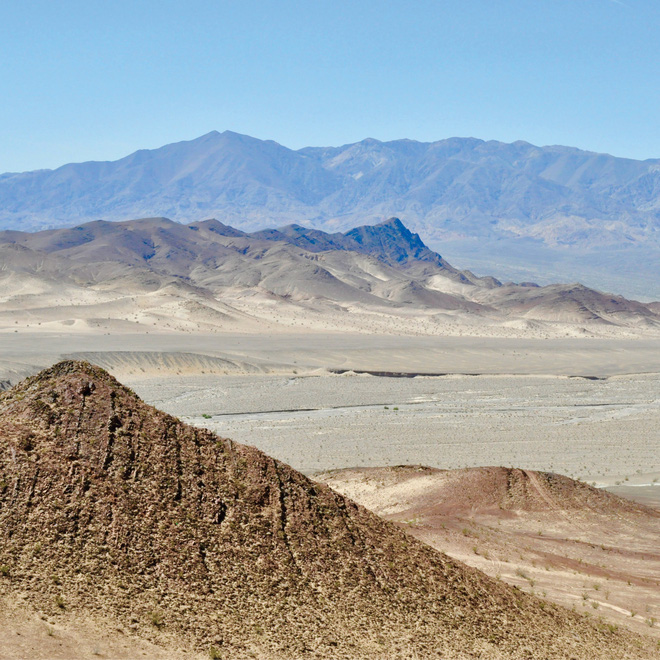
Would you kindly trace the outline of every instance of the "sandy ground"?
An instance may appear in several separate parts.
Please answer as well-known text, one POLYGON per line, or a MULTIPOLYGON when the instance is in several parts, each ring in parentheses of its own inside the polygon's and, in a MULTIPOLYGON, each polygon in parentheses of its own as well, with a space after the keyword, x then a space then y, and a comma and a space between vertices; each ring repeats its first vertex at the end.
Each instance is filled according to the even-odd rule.
POLYGON ((245 335, 46 334, 45 333, 0 333, 0 379, 14 381, 66 357, 85 358, 107 368, 149 402, 191 423, 206 426, 237 441, 253 445, 307 473, 343 467, 422 464, 446 468, 485 465, 502 465, 555 471, 606 486, 617 486, 639 497, 658 498, 660 470, 660 339, 509 339, 449 337, 401 337, 340 334, 245 335), (355 371, 482 375, 397 378, 355 375, 355 371))
POLYGON ((146 658, 153 660, 207 660, 209 655, 179 651, 165 633, 159 633, 163 644, 156 644, 134 636, 131 631, 117 626, 109 626, 107 622, 65 612, 51 618, 28 606, 19 599, 0 595, 0 659, 5 660, 81 660, 86 659, 131 660, 146 658))
MULTIPOLYGON (((20 371, 40 369, 65 356, 75 355, 81 357, 109 352, 131 353, 132 364, 116 365, 111 369, 117 376, 139 374, 156 377, 184 372, 189 369, 184 360, 180 366, 144 363, 142 354, 157 352, 174 356, 185 353, 249 363, 268 371, 308 371, 316 369, 395 371, 413 373, 505 374, 605 376, 640 373, 660 373, 660 338, 557 338, 553 339, 519 338, 367 335, 350 333, 312 333, 308 332, 276 333, 175 334, 55 332, 24 330, 18 332, 0 332, 0 378, 20 371)), ((227 373, 222 367, 206 368, 194 368, 190 373, 227 373)))
POLYGON ((194 425, 204 426, 237 441, 251 444, 307 473, 356 466, 419 464, 448 468, 500 465, 558 472, 604 486, 621 485, 660 500, 660 375, 615 376, 605 380, 544 376, 464 376, 397 378, 366 376, 228 376, 180 377, 161 380, 127 379, 128 383, 146 400, 194 425))

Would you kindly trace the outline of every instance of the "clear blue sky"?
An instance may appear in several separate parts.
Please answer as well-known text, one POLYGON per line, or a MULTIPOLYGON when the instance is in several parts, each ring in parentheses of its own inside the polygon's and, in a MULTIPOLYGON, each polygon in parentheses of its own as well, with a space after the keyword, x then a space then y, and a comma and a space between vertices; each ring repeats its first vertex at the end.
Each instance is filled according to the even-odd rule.
POLYGON ((226 129, 275 140, 289 147, 339 145, 369 137, 385 140, 405 137, 426 141, 461 135, 506 141, 521 139, 537 144, 563 144, 637 158, 660 157, 660 0, 529 0, 289 1, 109 0, 61 1, 26 0, 0 3, 0 172, 55 167, 70 161, 116 159, 139 148, 150 148, 226 129))

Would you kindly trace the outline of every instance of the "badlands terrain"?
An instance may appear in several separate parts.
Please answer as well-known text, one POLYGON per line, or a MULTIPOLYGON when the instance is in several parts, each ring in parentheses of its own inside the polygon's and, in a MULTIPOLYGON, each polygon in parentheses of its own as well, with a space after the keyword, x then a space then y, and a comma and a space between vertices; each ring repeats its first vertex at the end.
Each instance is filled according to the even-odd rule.
POLYGON ((660 533, 660 511, 656 505, 648 507, 554 473, 496 467, 441 470, 417 466, 401 466, 386 468, 359 468, 323 473, 316 478, 389 520, 394 521, 417 538, 494 577, 551 601, 609 622, 660 638, 657 624, 660 607, 660 556, 657 550, 657 540, 660 533))
POLYGON ((300 330, 404 335, 526 337, 638 337, 660 335, 660 303, 643 303, 575 284, 557 284, 540 287, 530 282, 503 282, 456 269, 395 218, 370 226, 361 226, 344 233, 329 234, 297 225, 247 234, 213 219, 183 225, 162 217, 120 222, 92 222, 72 228, 30 233, 14 231, 0 232, 0 329, 19 331, 26 328, 52 332, 124 332, 139 331, 276 333, 300 330))

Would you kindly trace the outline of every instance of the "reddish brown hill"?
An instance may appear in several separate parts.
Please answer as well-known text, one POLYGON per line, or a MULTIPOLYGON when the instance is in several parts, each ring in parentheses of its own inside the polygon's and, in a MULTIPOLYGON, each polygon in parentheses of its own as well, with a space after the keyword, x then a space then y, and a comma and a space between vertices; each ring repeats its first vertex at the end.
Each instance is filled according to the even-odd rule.
POLYGON ((195 649, 214 648, 221 657, 316 658, 437 658, 625 658, 652 657, 641 639, 606 630, 573 613, 541 602, 463 565, 421 543, 347 499, 257 451, 188 426, 148 406, 102 370, 84 363, 62 362, 0 395, 0 584, 3 594, 23 594, 37 607, 47 612, 86 611, 130 626, 136 634, 166 641, 165 634, 195 649))
POLYGON ((660 554, 657 549, 660 532, 660 512, 558 474, 500 467, 442 470, 417 465, 379 468, 356 468, 317 475, 318 479, 391 521, 396 521, 412 535, 458 559, 526 590, 541 594, 554 602, 604 617, 613 625, 624 625, 645 634, 660 636, 657 624, 660 613, 660 554))
POLYGON ((483 467, 452 470, 445 470, 422 466, 400 466, 383 468, 357 468, 325 473, 322 477, 323 482, 332 483, 336 480, 364 488, 368 483, 383 504, 388 490, 398 503, 430 513, 461 515, 494 512, 501 515, 508 511, 549 513, 571 511, 580 515, 604 514, 610 516, 639 513, 660 519, 660 512, 559 474, 504 467, 483 467))

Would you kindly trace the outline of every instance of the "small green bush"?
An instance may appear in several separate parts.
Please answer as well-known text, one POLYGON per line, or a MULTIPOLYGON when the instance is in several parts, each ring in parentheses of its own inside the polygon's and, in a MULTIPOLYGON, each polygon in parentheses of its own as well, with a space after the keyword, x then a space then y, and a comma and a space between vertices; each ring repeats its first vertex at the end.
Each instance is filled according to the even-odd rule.
POLYGON ((158 628, 165 626, 163 618, 161 614, 157 612, 151 612, 149 616, 150 616, 150 620, 152 624, 153 625, 158 628))

